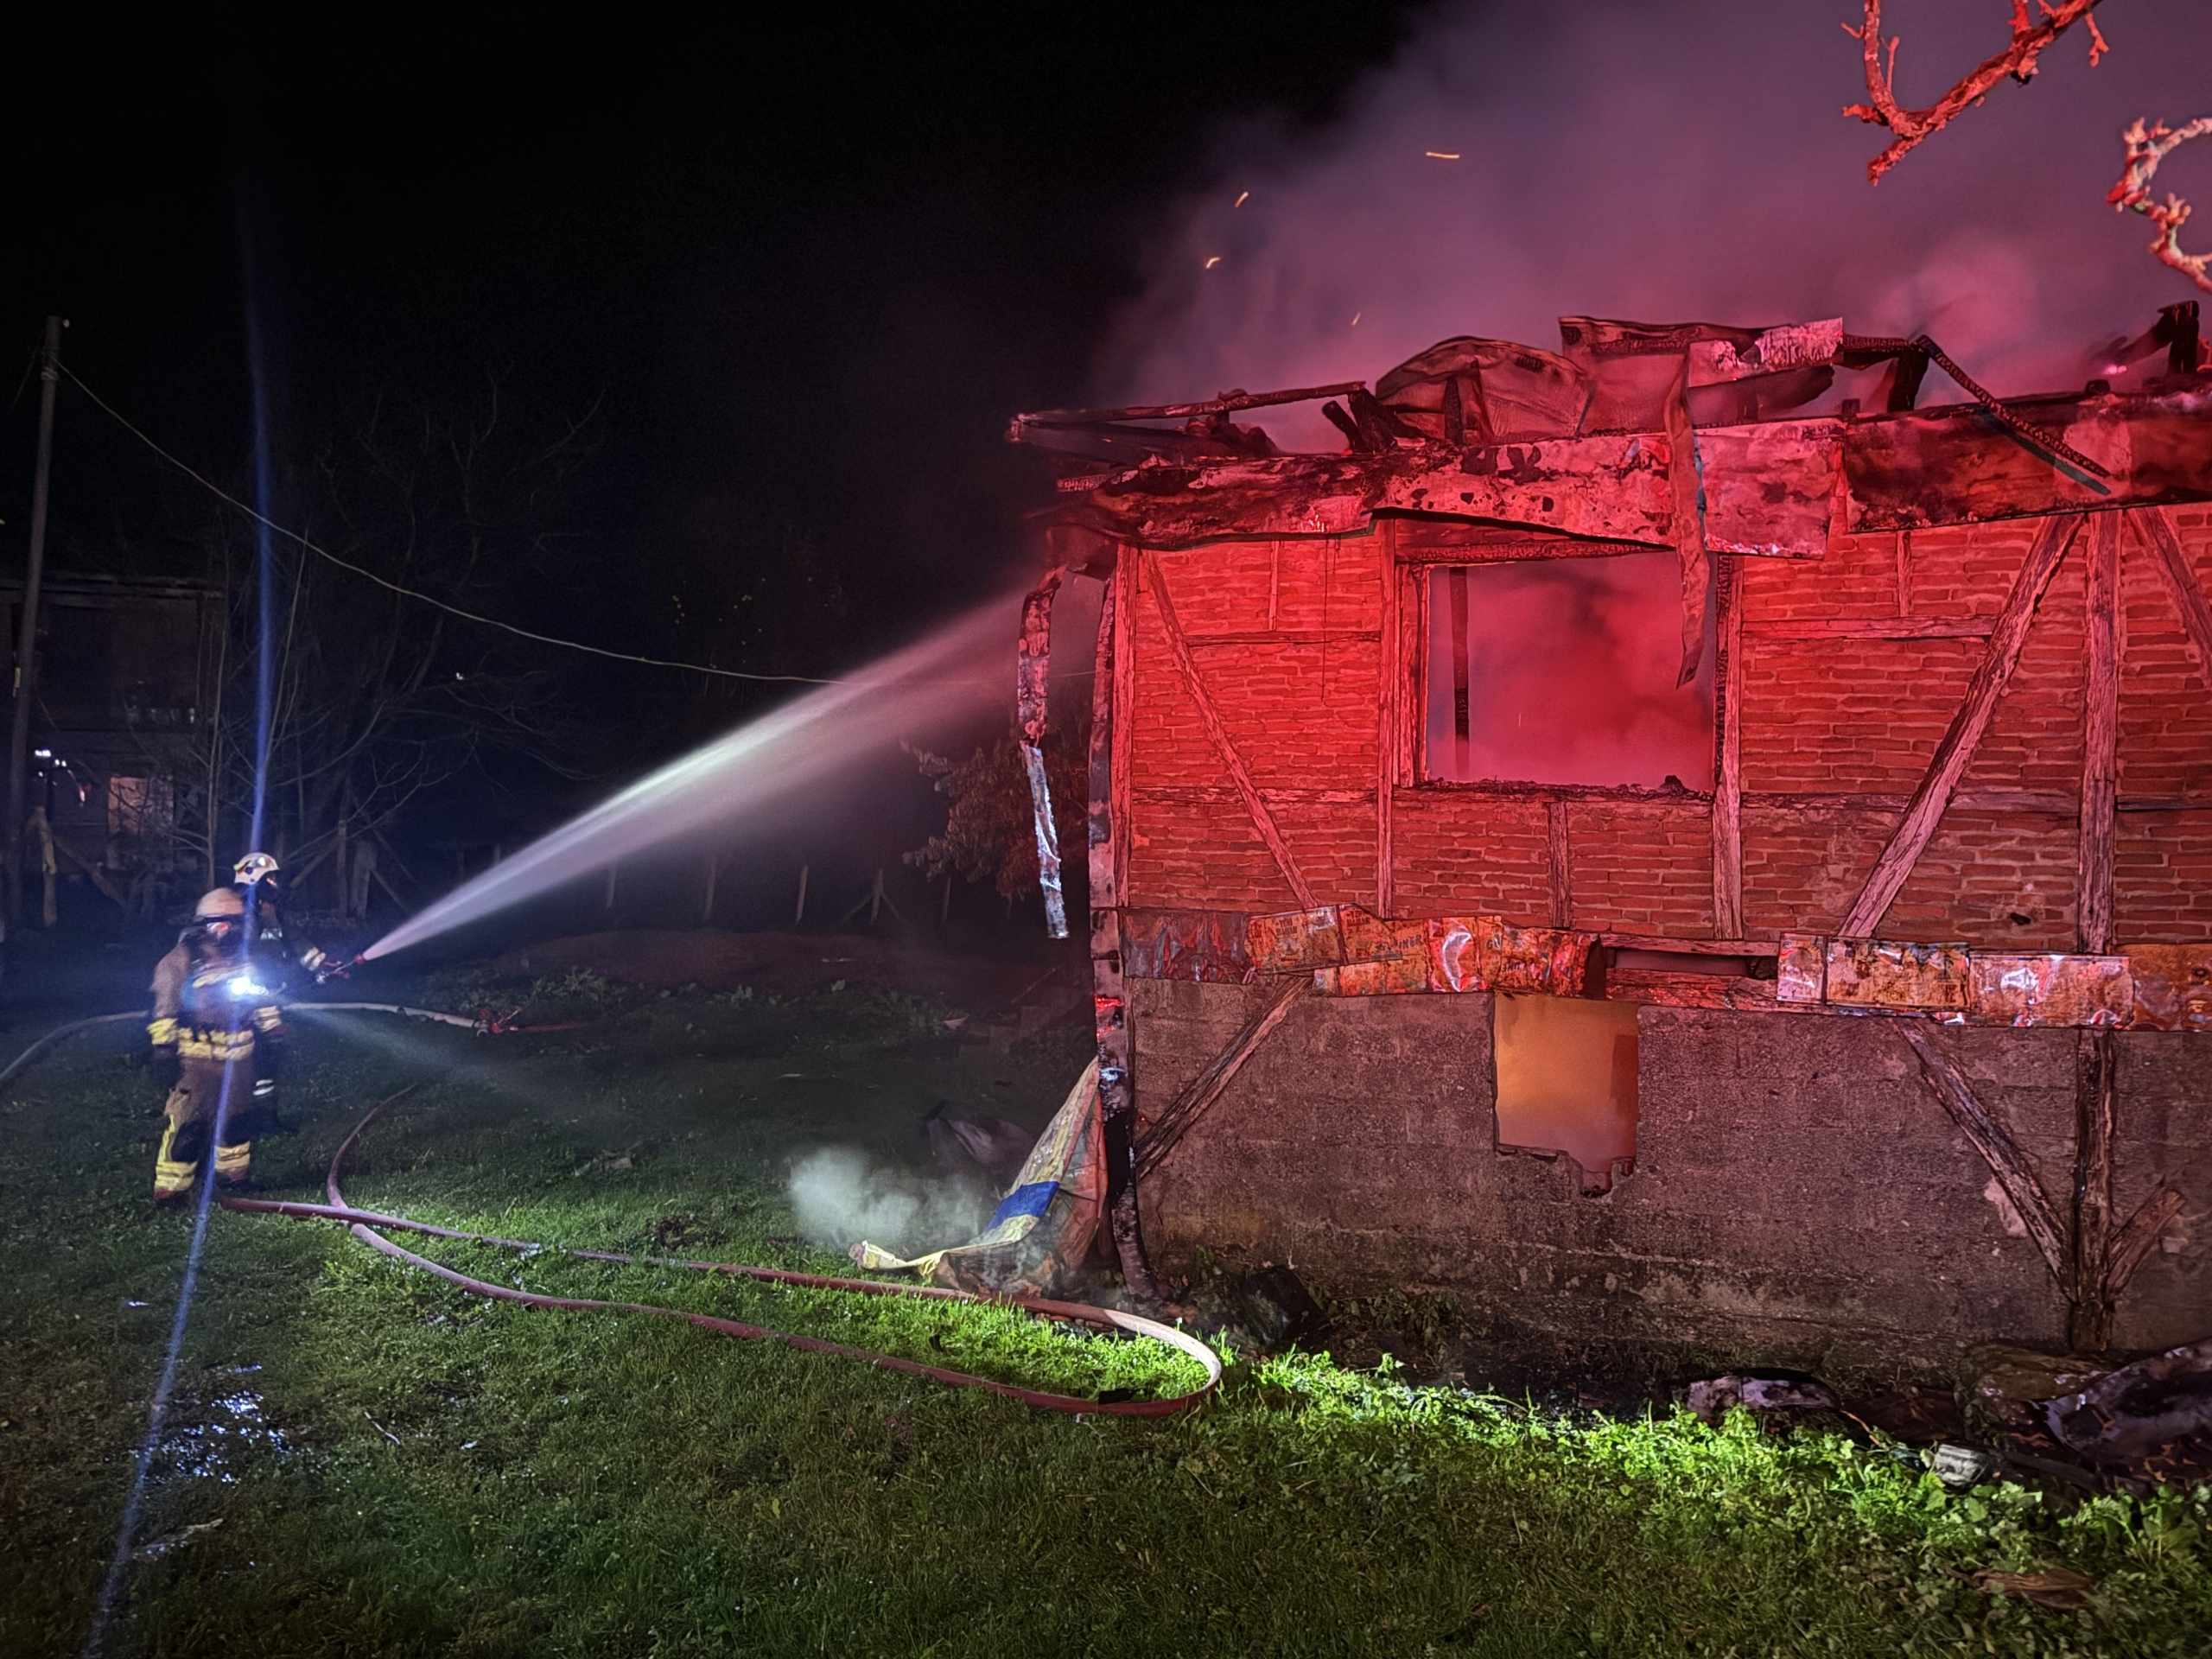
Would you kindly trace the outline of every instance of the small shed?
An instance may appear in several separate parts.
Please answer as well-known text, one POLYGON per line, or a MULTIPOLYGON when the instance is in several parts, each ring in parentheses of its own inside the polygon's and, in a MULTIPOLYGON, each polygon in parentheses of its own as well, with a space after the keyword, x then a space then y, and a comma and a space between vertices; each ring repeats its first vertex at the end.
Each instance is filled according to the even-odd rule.
POLYGON ((1480 1328, 1533 1357, 1666 1370, 1739 1364, 1929 1369, 1979 1340, 2152 1350, 2206 1335, 2212 1287, 2212 394, 2191 306, 2171 308, 2133 350, 2166 355, 2126 386, 1999 401, 1929 341, 1854 337, 1837 321, 1765 328, 1563 319, 1559 352, 1477 338, 1446 341, 1377 381, 1137 410, 1028 414, 1011 431, 1058 461, 1058 500, 1040 518, 1050 566, 1024 620, 1021 719, 1032 750, 1043 735, 1049 606, 1070 574, 1103 584, 1093 715, 1087 878, 1117 1240, 1129 1276, 1187 1271, 1201 1246, 1228 1264, 1283 1262, 1332 1289, 1450 1288, 1480 1328), (1281 454, 1239 410, 1317 397, 1346 440, 1340 454, 1281 454), (1917 408, 1931 365, 1974 400, 1917 408), (1838 368, 1860 370, 1864 400, 1833 404, 1838 368))
MULTIPOLYGON (((222 585, 194 579, 49 570, 42 581, 27 808, 42 813, 60 873, 83 874, 129 907, 145 903, 165 877, 184 883, 197 866, 179 829, 195 826, 204 812, 210 737, 207 726, 221 662, 227 599, 222 585)), ((9 621, 4 653, 13 671, 23 589, 21 575, 0 577, 0 603, 9 621)))

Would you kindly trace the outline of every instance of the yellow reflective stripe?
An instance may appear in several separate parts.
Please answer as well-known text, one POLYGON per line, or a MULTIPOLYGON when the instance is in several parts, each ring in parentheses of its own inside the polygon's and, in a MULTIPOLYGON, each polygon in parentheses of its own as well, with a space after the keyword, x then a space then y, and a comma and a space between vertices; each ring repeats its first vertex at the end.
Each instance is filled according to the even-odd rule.
POLYGON ((241 1059, 252 1055, 255 1044, 254 1033, 250 1030, 233 1032, 188 1030, 181 1034, 178 1047, 183 1058, 230 1061, 241 1059))
POLYGON ((282 1011, 277 1007, 272 1005, 257 1008, 253 1014, 253 1022, 257 1030, 265 1033, 276 1032, 282 1026, 282 1011))
POLYGON ((150 1041, 154 1046, 163 1046, 173 1043, 177 1039, 178 1022, 173 1016, 154 1019, 149 1023, 148 1030, 150 1041))
POLYGON ((215 1151, 214 1168, 218 1176, 233 1176, 244 1172, 251 1161, 251 1142, 245 1142, 233 1146, 219 1146, 215 1151))
POLYGON ((169 1155, 178 1128, 172 1121, 165 1128, 157 1154, 155 1187, 157 1196, 164 1196, 181 1192, 189 1187, 197 1173, 197 1161, 183 1162, 172 1159, 169 1155))

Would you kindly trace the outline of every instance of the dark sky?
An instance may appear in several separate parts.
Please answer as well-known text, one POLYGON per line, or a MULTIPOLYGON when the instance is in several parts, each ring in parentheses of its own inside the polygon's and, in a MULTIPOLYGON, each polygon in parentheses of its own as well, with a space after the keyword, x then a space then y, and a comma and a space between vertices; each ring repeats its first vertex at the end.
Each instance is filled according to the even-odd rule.
MULTIPOLYGON (((588 539, 582 588, 656 582, 670 566, 713 564, 772 519, 834 552, 853 594, 853 650, 869 650, 1001 577, 1034 474, 998 436, 1011 410, 1079 399, 1101 332, 1140 282, 1145 245, 1223 122, 1277 108, 1294 124, 1326 119, 1348 81, 1387 57, 1415 14, 1403 6, 731 9, 710 23, 620 8, 582 23, 544 11, 360 8, 194 17, 189 9, 21 8, 7 25, 12 232, 0 321, 10 392, 48 309, 72 318, 64 353, 86 379, 199 467, 237 479, 248 446, 243 249, 249 247, 282 436, 332 430, 377 395, 433 405, 474 397, 495 372, 519 423, 548 425, 595 408, 599 448, 569 507, 588 539)), ((87 563, 120 541, 157 546, 179 491, 67 391, 56 470, 55 563, 87 563)), ((586 593, 549 612, 544 594, 504 595, 519 614, 558 616, 606 645, 664 648, 651 609, 586 593)), ((35 386, 26 387, 0 429, 0 558, 21 559, 35 386)))

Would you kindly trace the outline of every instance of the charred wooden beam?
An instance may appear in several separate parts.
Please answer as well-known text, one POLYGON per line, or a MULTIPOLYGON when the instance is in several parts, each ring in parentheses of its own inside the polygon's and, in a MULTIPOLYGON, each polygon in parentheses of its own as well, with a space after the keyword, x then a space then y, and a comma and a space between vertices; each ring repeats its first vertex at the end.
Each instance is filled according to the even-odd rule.
POLYGON ((1154 601, 1163 639, 1185 690, 1195 703, 1202 725, 1243 803, 1255 828, 1300 905, 1311 909, 1319 902, 1290 853, 1272 814, 1254 782, 1246 764, 1230 738, 1218 709, 1199 674, 1176 616, 1158 555, 1148 550, 1141 555, 1145 581, 1154 601))
MULTIPOLYGON (((1380 575, 1382 608, 1379 651, 1376 785, 1376 909, 1378 915, 1390 915, 1395 908, 1393 827, 1395 750, 1400 722, 1404 716, 1399 701, 1402 581, 1395 561, 1396 522, 1385 521, 1380 575)), ((1447 417, 1456 407, 1456 391, 1447 398, 1447 417)))
POLYGON ((2088 537, 2085 588, 2085 627, 2088 659, 2085 690, 2083 770, 2079 816, 2079 847, 2076 911, 2079 949, 2085 953, 2101 954, 2110 949, 2114 900, 2113 862, 2117 812, 2117 733, 2120 661, 2118 601, 2120 524, 2116 514, 2094 516, 2088 537))
POLYGON ((1838 930, 1844 937, 1872 937, 1936 830, 2016 668, 2037 605, 2082 521, 2080 515, 2047 519, 2037 535, 1993 626, 1992 635, 1963 699, 1897 827, 1838 930))
POLYGON ((1936 639, 1986 639, 1994 625, 1993 617, 1922 619, 1902 615, 1895 617, 1866 619, 1813 619, 1745 624, 1745 630, 1751 638, 1789 641, 1853 640, 1907 641, 1936 639))
POLYGON ((1566 801, 1554 799, 1547 804, 1548 861, 1553 927, 1572 928, 1573 899, 1571 847, 1566 801))
POLYGON ((2164 509, 2152 508, 2131 512, 2127 516, 2175 605, 2196 657, 2198 670, 2208 687, 2212 687, 2212 614, 2168 512, 2164 509))
POLYGON ((1718 636, 1715 690, 1718 710, 1718 757, 1712 819, 1712 874, 1714 930, 1717 936, 1732 938, 1742 933, 1741 699, 1743 638, 1740 566, 1736 556, 1722 555, 1717 563, 1718 636))
POLYGON ((2075 1133, 2071 1249, 2071 1299, 2067 1342, 2073 1352, 2100 1353, 2109 1344, 2113 1307, 2107 1289, 2112 1233, 2112 1199, 2116 1085, 2117 1044, 2113 1032, 2093 1029, 2077 1036, 2075 1101, 2075 1133))
POLYGON ((1059 849, 1043 752, 1046 734, 1050 666, 1051 620, 1053 600, 1065 574, 1065 567, 1054 567, 1029 594, 1025 602, 1018 649, 1018 715, 1020 734, 1020 747, 1030 791, 1039 868, 1039 883, 1050 937, 1058 939, 1068 937, 1059 849))
POLYGON ((1365 389, 1365 382, 1357 381, 1260 393, 1232 391, 1209 400, 1155 406, 1138 406, 1109 410, 1057 410, 1015 415, 1008 436, 1019 442, 1026 428, 1090 424, 1119 421, 1186 419, 1341 396, 1365 389))
POLYGON ((1983 1105, 1959 1066, 1936 1045, 1927 1022, 1904 1018, 1896 1027, 1917 1056, 1926 1084, 1994 1174, 2061 1287, 2069 1286, 2069 1262, 2056 1214, 2027 1159, 1983 1105))
POLYGON ((1139 1182, 1155 1171, 1196 1122, 1213 1104, 1264 1040, 1287 1016, 1294 1002, 1314 988, 1311 976, 1299 974, 1282 980, 1226 1048, 1214 1058, 1140 1134, 1135 1142, 1135 1174, 1139 1182))
POLYGON ((2183 1208, 2183 1196, 2176 1189, 2162 1181, 2114 1235, 2107 1257, 2105 1294, 2107 1301, 2115 1301, 2167 1225, 2183 1208))
POLYGON ((1681 657, 1676 686, 1688 685, 1696 674, 1703 651, 1704 620, 1710 574, 1700 493, 1695 442, 1688 402, 1688 358, 1686 354, 1664 403, 1664 429, 1669 447, 1672 514, 1671 534, 1681 569, 1681 657))

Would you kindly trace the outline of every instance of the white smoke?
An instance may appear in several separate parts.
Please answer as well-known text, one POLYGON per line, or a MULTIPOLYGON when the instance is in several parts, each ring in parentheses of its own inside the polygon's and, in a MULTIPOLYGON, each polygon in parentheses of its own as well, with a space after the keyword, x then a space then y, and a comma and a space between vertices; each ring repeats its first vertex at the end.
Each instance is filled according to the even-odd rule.
POLYGON ((799 1226, 807 1236, 843 1247, 861 1240, 909 1255, 964 1243, 982 1229, 997 1201, 980 1176, 926 1176, 912 1169, 880 1164, 853 1147, 828 1147, 802 1157, 792 1167, 787 1188, 799 1226))
MULTIPOLYGON (((1861 14, 1853 0, 1579 0, 1573 4, 1445 9, 1353 92, 1338 123, 1311 134, 1252 122, 1219 138, 1198 188, 1166 218, 1145 295, 1122 315, 1099 365, 1102 399, 1147 402, 1376 377, 1440 338, 1472 333, 1555 348, 1560 314, 1763 325, 1840 315, 1854 334, 1930 333, 1972 372, 2004 394, 2069 388, 2095 372, 2094 349, 2196 290, 2145 252, 2152 227, 2104 200, 2121 166, 2120 130, 2138 115, 2179 121, 2212 110, 2212 36, 2201 0, 2139 0, 2099 11, 2113 54, 2093 70, 2079 25, 2050 47, 2031 85, 2006 82, 1871 187, 1864 168, 1890 135, 1839 113, 1866 96, 1859 45, 1836 26, 1861 14)), ((1884 30, 1901 36, 1899 95, 1923 105, 2006 39, 2004 0, 1891 0, 1884 30)), ((1310 406, 1259 416, 1286 447, 1334 450, 1340 442, 1310 406)), ((2212 200, 2212 143, 2176 153, 2158 184, 2212 200)), ((1924 397, 1948 402, 1961 395, 1936 373, 1924 397)))

